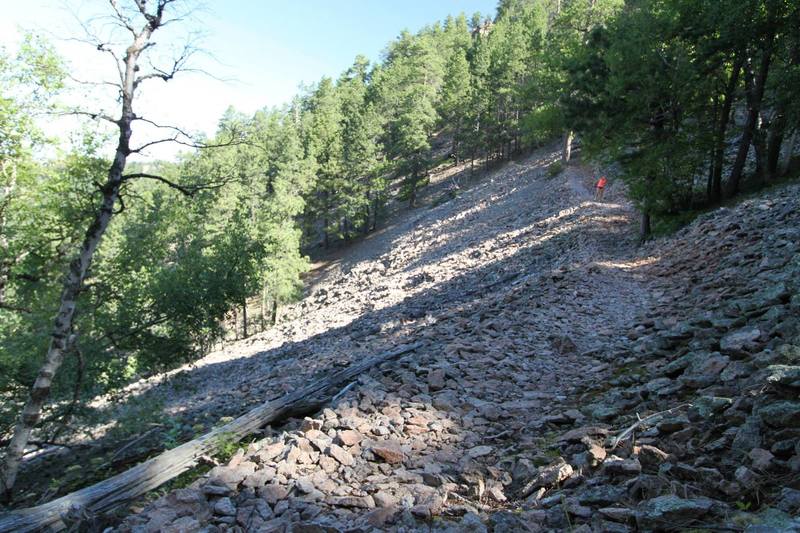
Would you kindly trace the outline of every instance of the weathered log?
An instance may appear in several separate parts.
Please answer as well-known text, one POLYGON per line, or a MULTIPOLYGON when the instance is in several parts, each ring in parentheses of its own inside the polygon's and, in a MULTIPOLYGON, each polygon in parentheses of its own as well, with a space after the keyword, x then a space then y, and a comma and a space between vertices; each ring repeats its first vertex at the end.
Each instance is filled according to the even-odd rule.
POLYGON ((335 372, 293 392, 263 404, 231 422, 200 437, 168 451, 111 478, 38 506, 14 511, 0 516, 0 532, 27 532, 45 529, 60 530, 65 527, 62 517, 79 511, 90 515, 109 511, 163 484, 195 466, 201 456, 211 453, 217 448, 221 440, 241 439, 267 424, 295 416, 301 416, 314 412, 336 395, 342 387, 366 370, 415 350, 423 344, 418 342, 406 345, 335 372))

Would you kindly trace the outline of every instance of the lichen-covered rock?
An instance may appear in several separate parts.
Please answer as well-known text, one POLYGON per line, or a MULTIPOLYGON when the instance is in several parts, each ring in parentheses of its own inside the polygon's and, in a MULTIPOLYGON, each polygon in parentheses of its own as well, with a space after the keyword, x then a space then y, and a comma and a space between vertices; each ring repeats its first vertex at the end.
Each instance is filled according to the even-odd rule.
POLYGON ((771 365, 766 370, 767 374, 766 381, 796 388, 800 388, 800 366, 794 365, 771 365))
POLYGON ((769 426, 779 428, 787 428, 800 426, 800 401, 779 401, 767 405, 761 408, 758 413, 762 420, 769 426))
POLYGON ((697 519, 704 516, 712 509, 713 501, 706 498, 694 498, 686 499, 673 495, 666 495, 643 501, 636 509, 636 522, 640 529, 647 530, 674 531, 689 525, 697 519))
POLYGON ((567 463, 564 459, 559 457, 555 462, 538 470, 533 478, 525 484, 521 492, 523 497, 530 495, 535 490, 539 488, 549 488, 567 479, 572 475, 574 471, 571 465, 567 463))

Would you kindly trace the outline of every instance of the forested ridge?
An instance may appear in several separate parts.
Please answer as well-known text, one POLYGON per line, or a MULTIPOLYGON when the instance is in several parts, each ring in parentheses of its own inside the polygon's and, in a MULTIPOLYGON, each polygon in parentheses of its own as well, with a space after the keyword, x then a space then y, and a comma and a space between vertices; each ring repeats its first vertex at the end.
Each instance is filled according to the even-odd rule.
MULTIPOLYGON (((185 6, 170 0, 109 3, 108 9, 126 43, 102 38, 87 25, 83 42, 118 62, 116 113, 66 105, 61 96, 79 85, 53 43, 31 34, 17 50, 0 52, 0 439, 6 448, 3 465, 4 493, 12 501, 17 468, 25 453, 73 443, 81 430, 109 421, 95 398, 124 399, 126 385, 200 359, 227 336, 246 337, 296 318, 310 261, 384 231, 389 218, 411 217, 438 176, 453 174, 470 183, 492 176, 557 144, 557 152, 535 162, 536 179, 562 180, 579 166, 582 174, 568 183, 580 190, 598 175, 608 175, 612 190, 638 212, 638 242, 668 232, 701 212, 796 174, 800 73, 800 4, 786 0, 501 0, 494 15, 456 15, 391 40, 375 64, 360 55, 337 79, 325 78, 299 92, 289 104, 246 115, 232 107, 220 118, 216 135, 206 139, 134 112, 140 84, 168 82, 187 67, 188 48, 162 67, 147 58, 185 6), (47 138, 36 118, 59 115, 86 119, 62 139, 47 138), (175 162, 146 160, 147 148, 167 141, 186 148, 175 162), (154 141, 136 140, 140 125, 164 133, 154 141)), ((175 425, 167 436, 175 445, 203 429, 175 425)), ((461 198, 463 189, 454 178, 451 190, 423 208, 461 198)), ((501 281, 524 275, 509 267, 501 281)), ((541 209, 515 202, 514 210, 541 209)), ((119 428, 122 440, 138 433, 119 428)), ((409 318, 426 317, 423 308, 409 318)), ((64 493, 59 487, 44 498, 64 493)))

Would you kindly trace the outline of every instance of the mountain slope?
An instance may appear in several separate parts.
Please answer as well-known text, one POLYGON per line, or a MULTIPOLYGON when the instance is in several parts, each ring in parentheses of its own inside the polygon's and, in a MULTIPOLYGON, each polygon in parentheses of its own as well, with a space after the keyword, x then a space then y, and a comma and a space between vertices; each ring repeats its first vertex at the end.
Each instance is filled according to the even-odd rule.
POLYGON ((214 529, 332 531, 349 529, 558 530, 570 527, 607 531, 679 527, 696 518, 701 525, 789 519, 779 513, 797 511, 796 488, 800 463, 795 424, 800 408, 796 400, 797 366, 798 186, 707 215, 673 237, 636 249, 633 209, 613 186, 604 204, 590 201, 592 176, 577 165, 551 179, 544 170, 556 154, 541 154, 510 164, 445 203, 412 211, 378 234, 362 242, 318 275, 305 298, 278 327, 212 355, 145 393, 165 400, 167 412, 191 423, 243 412, 247 407, 297 387, 312 376, 405 342, 422 340, 426 345, 414 354, 366 374, 317 417, 266 432, 265 437, 191 485, 157 501, 121 524, 120 531, 188 531, 214 529), (636 418, 668 410, 640 424, 636 418), (767 503, 778 507, 771 516, 763 513, 767 503), (617 443, 613 435, 636 436, 617 443))

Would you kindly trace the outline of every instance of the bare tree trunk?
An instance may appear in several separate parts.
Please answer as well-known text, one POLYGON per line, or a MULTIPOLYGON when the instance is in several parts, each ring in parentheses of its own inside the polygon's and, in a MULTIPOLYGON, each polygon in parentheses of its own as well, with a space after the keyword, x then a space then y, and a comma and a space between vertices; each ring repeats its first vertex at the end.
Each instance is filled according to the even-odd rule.
POLYGON ((779 163, 781 150, 784 140, 786 121, 786 116, 783 110, 779 109, 773 121, 772 127, 770 129, 767 143, 766 170, 767 179, 772 180, 779 176, 779 163))
POLYGON ((77 301, 95 252, 112 218, 123 180, 123 174, 130 152, 131 124, 136 117, 133 110, 134 93, 141 78, 137 76, 139 56, 149 43, 152 33, 161 26, 164 8, 171 0, 158 0, 156 14, 147 13, 144 1, 137 4, 146 21, 137 33, 125 18, 133 38, 120 64, 120 79, 121 113, 119 119, 108 119, 116 124, 119 131, 118 142, 112 164, 108 170, 105 184, 101 188, 102 200, 86 232, 75 257, 71 262, 63 283, 59 306, 51 333, 51 340, 43 363, 16 425, 8 447, 0 478, 0 484, 6 499, 10 501, 21 461, 32 431, 40 420, 43 407, 49 396, 53 379, 62 364, 64 356, 71 342, 77 301))
POLYGON ((739 192, 741 180, 750 146, 755 134, 767 79, 772 59, 776 28, 775 18, 777 9, 774 3, 770 3, 770 10, 767 31, 760 65, 757 73, 753 73, 751 62, 747 61, 746 72, 748 110, 748 114, 741 141, 730 177, 729 194, 733 196, 739 192))
POLYGON ((754 148, 756 159, 756 178, 758 183, 761 184, 765 183, 767 171, 767 140, 765 130, 767 130, 769 126, 764 126, 764 123, 760 113, 757 122, 757 126, 754 133, 752 143, 754 148))
POLYGON ((571 158, 572 144, 574 133, 571 129, 565 132, 563 138, 562 163, 569 163, 571 158))
POLYGON ((234 306, 232 310, 232 323, 233 327, 232 328, 234 336, 234 340, 239 340, 239 327, 238 312, 236 307, 234 306))
POLYGON ((649 239, 652 233, 651 220, 651 216, 649 212, 645 209, 643 209, 641 214, 640 227, 640 242, 644 242, 649 239))
POLYGON ((248 333, 248 322, 247 309, 247 305, 246 298, 242 305, 243 330, 243 338, 247 338, 249 336, 248 333))
POLYGON ((715 137, 715 145, 713 151, 713 162, 709 195, 709 201, 713 203, 719 202, 722 197, 722 173, 724 164, 725 148, 725 139, 730 118, 732 106, 739 77, 743 63, 743 60, 740 55, 734 62, 731 74, 724 93, 724 100, 715 137))
POLYGON ((410 186, 409 197, 409 207, 413 208, 416 206, 417 192, 417 187, 419 179, 418 172, 415 167, 411 174, 410 186))
POLYGON ((260 313, 261 331, 264 331, 266 328, 266 308, 267 292, 266 283, 262 287, 262 291, 260 301, 260 313))
POLYGON ((378 213, 379 201, 378 196, 377 194, 373 202, 372 217, 372 223, 371 230, 374 231, 377 227, 378 213))
MULTIPOLYGON (((93 256, 112 217, 114 205, 118 197, 122 173, 127 155, 123 150, 118 149, 114 163, 109 171, 100 208, 86 233, 78 255, 72 262, 63 285, 59 309, 52 329, 50 347, 16 426, 8 449, 1 480, 6 498, 10 501, 21 459, 33 428, 38 424, 45 402, 49 396, 53 378, 60 367, 68 344, 78 297, 93 256)), ((129 126, 126 131, 120 135, 120 142, 128 143, 124 135, 130 136, 129 126)))
POLYGON ((279 306, 277 298, 272 300, 272 304, 271 323, 273 327, 277 324, 278 316, 278 310, 279 306))
POLYGON ((787 153, 785 157, 782 161, 780 165, 780 174, 784 175, 788 172, 792 157, 797 141, 799 129, 795 128, 789 140, 787 147, 787 153))

